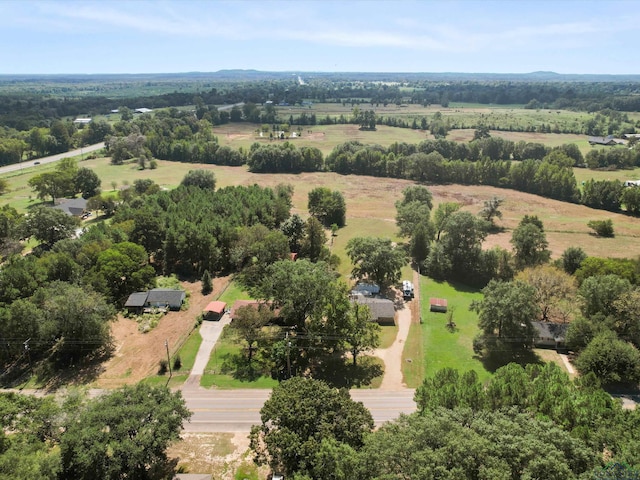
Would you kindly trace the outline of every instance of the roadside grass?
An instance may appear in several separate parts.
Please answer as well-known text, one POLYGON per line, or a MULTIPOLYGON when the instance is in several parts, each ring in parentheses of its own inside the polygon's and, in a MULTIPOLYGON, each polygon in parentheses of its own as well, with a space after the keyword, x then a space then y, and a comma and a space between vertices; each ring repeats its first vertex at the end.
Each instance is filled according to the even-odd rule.
POLYGON ((425 358, 424 347, 423 330, 422 325, 412 322, 402 355, 402 371, 405 384, 410 388, 416 388, 420 386, 425 376, 425 358))
MULTIPOLYGON (((237 370, 237 359, 241 359, 246 356, 243 346, 241 346, 240 341, 230 327, 226 326, 213 349, 212 354, 201 378, 200 385, 206 388, 212 387, 219 388, 272 388, 278 384, 278 381, 273 379, 269 376, 261 375, 257 372, 251 376, 243 375, 241 371, 237 370)), ((259 369, 259 358, 254 360, 256 369, 259 369)))
POLYGON ((478 290, 467 287, 463 285, 446 282, 438 282, 426 277, 422 277, 420 284, 422 331, 425 365, 425 377, 431 376, 437 371, 446 367, 454 368, 462 372, 475 369, 481 382, 487 379, 492 375, 484 366, 482 362, 473 352, 472 342, 478 331, 478 315, 468 309, 473 300, 480 300, 483 296, 478 290), (448 313, 436 313, 430 311, 429 301, 430 297, 447 299, 448 305, 448 311, 453 313, 453 320, 456 326, 451 332, 446 326, 448 313))
POLYGON ((179 355, 181 362, 181 367, 179 371, 181 373, 189 373, 193 367, 199 349, 202 342, 202 338, 198 329, 195 329, 171 361, 174 361, 175 357, 179 355))

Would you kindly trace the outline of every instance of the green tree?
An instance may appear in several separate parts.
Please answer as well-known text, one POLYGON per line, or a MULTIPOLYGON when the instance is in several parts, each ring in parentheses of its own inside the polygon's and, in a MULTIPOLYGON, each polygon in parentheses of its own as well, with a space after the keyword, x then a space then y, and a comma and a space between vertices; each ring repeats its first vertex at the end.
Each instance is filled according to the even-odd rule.
POLYGON ((640 215, 640 188, 636 187, 627 187, 622 191, 621 200, 622 204, 625 206, 627 212, 631 213, 633 215, 640 215))
POLYGON ((304 236, 300 244, 300 254, 305 257, 310 259, 312 262, 316 262, 326 257, 327 250, 326 245, 327 240, 325 230, 323 226, 317 218, 313 217, 309 217, 309 218, 304 226, 304 236))
POLYGON ((406 237, 410 237, 415 231, 418 226, 421 226, 429 231, 433 231, 430 221, 430 210, 427 204, 417 201, 410 202, 401 204, 397 202, 396 207, 397 211, 396 216, 396 223, 400 230, 400 235, 406 237))
POLYGON ((566 480, 580 478, 598 464, 597 456, 580 440, 575 438, 552 423, 534 417, 526 413, 484 411, 476 414, 465 408, 449 410, 440 408, 420 414, 405 415, 394 421, 387 423, 367 438, 364 446, 359 453, 357 474, 350 478, 379 480, 394 478, 454 479, 458 480, 487 479, 497 480, 526 479, 566 480))
POLYGON ((613 223, 611 219, 604 220, 592 220, 587 223, 587 226, 593 230, 597 236, 611 238, 609 237, 614 237, 614 232, 613 223))
POLYGON ((484 206, 480 212, 479 211, 479 216, 485 220, 493 225, 494 218, 502 218, 502 213, 499 209, 502 204, 503 204, 504 200, 495 196, 490 199, 484 201, 484 206))
POLYGON ((37 291, 32 298, 33 303, 38 306, 41 311, 42 322, 38 329, 38 339, 44 342, 54 342, 55 346, 52 348, 53 358, 61 362, 66 362, 80 359, 109 346, 111 339, 109 322, 115 319, 115 309, 106 302, 103 296, 87 288, 56 281, 37 291))
POLYGON ((539 266, 526 268, 517 275, 515 279, 520 280, 534 288, 536 301, 540 315, 538 320, 543 322, 556 321, 568 322, 571 318, 571 313, 575 304, 575 299, 576 289, 575 280, 567 273, 551 265, 543 265, 539 266))
POLYGON ((401 269, 405 264, 406 260, 403 252, 392 244, 391 240, 373 237, 354 237, 347 242, 346 251, 353 265, 352 276, 359 279, 366 278, 378 284, 382 288, 386 287, 396 282, 400 279, 401 269))
POLYGON ((344 333, 346 342, 351 353, 354 367, 357 363, 357 357, 360 353, 377 348, 380 343, 380 335, 381 329, 380 325, 376 322, 371 321, 370 312, 369 308, 365 306, 353 302, 348 320, 347 327, 344 333))
POLYGON ((140 383, 131 387, 127 386, 102 396, 90 402, 68 421, 60 442, 62 465, 61 478, 88 479, 126 479, 143 480, 154 478, 173 478, 173 465, 167 459, 166 450, 171 442, 178 440, 182 425, 190 416, 180 392, 171 392, 168 388, 154 387, 140 383))
POLYGON ((581 374, 594 373, 603 384, 624 383, 634 384, 640 380, 640 352, 631 344, 618 338, 614 332, 604 332, 596 335, 593 339, 580 354, 575 363, 581 374))
POLYGON ((250 437, 250 444, 256 455, 256 461, 260 464, 267 464, 275 471, 281 471, 289 477, 295 474, 311 476, 321 465, 321 461, 328 452, 326 442, 334 441, 333 447, 346 446, 356 450, 362 446, 366 435, 372 431, 374 425, 371 413, 359 402, 355 402, 351 399, 347 390, 337 390, 318 380, 295 377, 282 383, 273 389, 270 397, 265 403, 260 412, 262 424, 253 426, 250 437))
POLYGON ((298 253, 300 250, 303 239, 305 235, 305 222, 298 214, 294 214, 284 221, 280 227, 281 230, 289 240, 289 247, 291 252, 298 253))
POLYGON ((2 195, 9 191, 9 184, 7 180, 3 178, 0 178, 0 195, 2 195))
POLYGON ((92 170, 82 166, 77 172, 74 179, 75 190, 81 193, 82 197, 86 199, 93 197, 99 194, 100 192, 101 181, 96 173, 92 170))
POLYGON ((97 290, 102 292, 109 297, 113 303, 124 304, 128 296, 135 291, 145 290, 155 284, 155 271, 148 261, 148 256, 143 247, 131 242, 121 242, 116 244, 98 254, 95 266, 89 273, 88 279, 97 290))
POLYGON ((440 240, 443 255, 446 259, 440 259, 431 256, 428 267, 429 271, 440 269, 441 265, 437 265, 431 260, 443 261, 442 265, 451 265, 449 271, 445 271, 445 276, 449 276, 466 281, 474 281, 476 275, 480 268, 480 263, 482 248, 482 242, 486 237, 488 225, 484 220, 480 219, 468 212, 456 212, 450 216, 446 222, 440 240))
POLYGON ((563 253, 561 257, 562 266, 565 272, 572 275, 579 269, 582 263, 587 257, 586 253, 584 251, 581 247, 568 247, 563 253))
POLYGON ((213 286, 211 276, 208 270, 205 270, 202 276, 201 283, 202 285, 201 290, 202 295, 206 295, 210 294, 213 290, 213 286))
POLYGON ((199 169, 197 170, 190 170, 184 177, 181 182, 181 185, 186 186, 193 186, 204 189, 209 189, 214 190, 216 185, 216 181, 214 173, 209 170, 205 170, 199 169))
POLYGON ((461 208, 461 204, 454 202, 444 202, 439 204, 434 212, 433 221, 436 234, 436 240, 440 240, 441 233, 445 230, 448 219, 461 208))
POLYGON ((514 250, 514 256, 517 268, 521 269, 542 264, 548 261, 551 253, 548 249, 548 244, 544 230, 537 225, 536 222, 524 222, 524 218, 513 232, 511 240, 514 250))
POLYGON ((342 228, 346 223, 346 205, 343 195, 338 191, 332 191, 325 187, 316 187, 308 193, 308 207, 310 214, 318 219, 324 226, 328 227, 334 223, 342 228))
POLYGON ((492 280, 482 291, 484 295, 483 299, 472 304, 471 309, 479 313, 479 328, 487 338, 493 337, 517 345, 530 348, 533 336, 533 328, 531 323, 539 314, 534 288, 521 281, 503 282, 492 280))
POLYGON ((252 306, 244 306, 239 308, 234 315, 233 322, 230 324, 232 329, 247 343, 248 357, 249 364, 252 360, 253 354, 256 349, 255 345, 266 335, 263 329, 273 318, 273 313, 267 305, 262 304, 255 308, 252 306))
POLYGON ((613 310, 614 302, 619 299, 621 295, 632 290, 632 287, 629 281, 611 273, 610 275, 597 275, 589 277, 583 281, 578 290, 579 299, 581 300, 580 305, 582 312, 588 319, 599 314, 606 316, 610 314, 613 310))
POLYGON ((58 241, 72 236, 79 225, 79 220, 75 217, 68 215, 61 210, 53 208, 49 208, 40 206, 33 209, 22 224, 23 234, 28 237, 32 236, 47 245, 51 246, 58 241))

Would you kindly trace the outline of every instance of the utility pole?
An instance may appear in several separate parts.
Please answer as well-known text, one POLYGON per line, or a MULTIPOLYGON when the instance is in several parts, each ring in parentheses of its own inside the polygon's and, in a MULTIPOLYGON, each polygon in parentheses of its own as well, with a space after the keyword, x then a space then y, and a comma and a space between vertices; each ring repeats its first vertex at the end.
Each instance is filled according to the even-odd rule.
POLYGON ((167 381, 167 386, 168 386, 170 379, 171 381, 172 375, 171 361, 170 358, 169 349, 168 340, 165 340, 165 345, 167 354, 167 358, 169 373, 170 373, 169 377, 167 381))
POLYGON ((33 374, 33 372, 30 355, 30 351, 29 344, 30 338, 24 342, 24 344, 25 352, 28 358, 29 366, 31 374, 33 374))
POLYGON ((288 340, 289 336, 289 332, 287 330, 286 334, 286 338, 285 339, 287 343, 286 346, 287 362, 287 366, 288 378, 291 378, 291 370, 290 357, 290 353, 291 341, 288 340))

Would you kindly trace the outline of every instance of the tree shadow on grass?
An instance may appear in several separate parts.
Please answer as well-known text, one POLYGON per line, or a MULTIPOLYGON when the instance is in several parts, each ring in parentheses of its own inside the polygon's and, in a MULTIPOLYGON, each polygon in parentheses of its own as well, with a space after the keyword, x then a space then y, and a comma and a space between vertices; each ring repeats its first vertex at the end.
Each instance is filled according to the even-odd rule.
POLYGON ((502 345, 498 349, 486 351, 482 356, 474 356, 474 359, 480 360, 486 370, 493 373, 498 369, 510 363, 516 363, 524 367, 529 364, 542 364, 544 363, 538 355, 532 350, 516 346, 502 345))
POLYGON ((265 375, 269 375, 269 371, 265 372, 265 369, 259 360, 254 356, 250 362, 248 357, 242 353, 235 353, 223 355, 221 373, 232 376, 234 379, 244 381, 254 381, 265 375))
POLYGON ((384 375, 383 367, 371 357, 361 356, 358 360, 356 365, 349 359, 342 357, 335 356, 321 359, 320 361, 315 362, 311 370, 312 378, 322 380, 332 386, 339 388, 353 388, 366 387, 370 386, 375 378, 384 375))

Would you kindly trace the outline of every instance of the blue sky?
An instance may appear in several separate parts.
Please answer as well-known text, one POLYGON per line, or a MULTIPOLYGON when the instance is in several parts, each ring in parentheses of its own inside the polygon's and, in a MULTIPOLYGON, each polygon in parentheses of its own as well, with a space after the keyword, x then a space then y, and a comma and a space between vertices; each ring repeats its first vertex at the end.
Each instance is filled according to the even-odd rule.
POLYGON ((58 1, 0 0, 0 74, 212 72, 223 69, 252 69, 274 71, 443 72, 523 73, 541 70, 570 73, 640 74, 640 0, 612 1, 490 1, 474 0, 452 1, 358 1, 352 0, 228 1, 200 0, 58 1))

